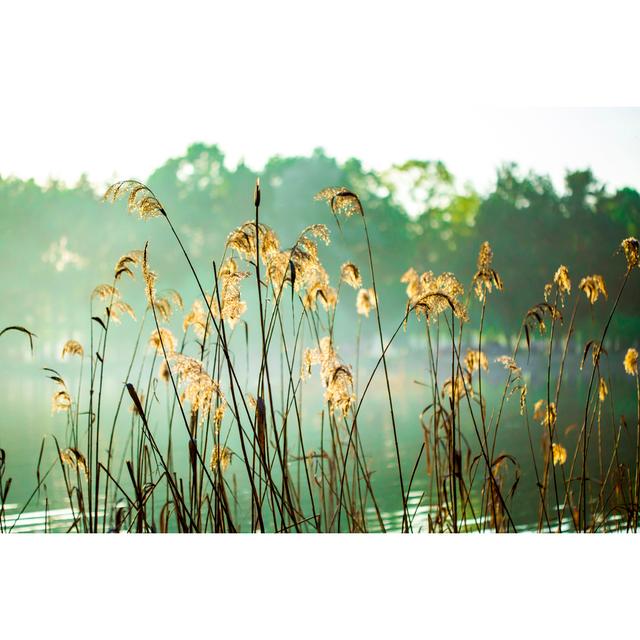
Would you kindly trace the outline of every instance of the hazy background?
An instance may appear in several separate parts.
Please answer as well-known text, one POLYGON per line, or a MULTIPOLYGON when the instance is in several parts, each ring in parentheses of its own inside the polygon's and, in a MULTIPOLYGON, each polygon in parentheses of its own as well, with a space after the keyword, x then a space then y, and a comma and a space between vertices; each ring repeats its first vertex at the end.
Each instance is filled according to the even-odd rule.
MULTIPOLYGON (((381 307, 386 328, 391 331, 403 315, 406 297, 400 278, 411 265, 419 271, 453 271, 468 288, 474 272, 478 247, 489 239, 495 252, 494 265, 506 283, 504 293, 493 296, 487 319, 488 338, 505 341, 517 332, 526 310, 542 300, 544 287, 561 263, 568 267, 576 288, 583 275, 601 273, 612 290, 623 275, 624 258, 615 254, 621 239, 640 230, 640 197, 635 184, 614 186, 593 171, 587 162, 553 180, 549 174, 507 162, 496 165, 485 189, 457 178, 454 168, 426 154, 394 164, 372 171, 360 157, 340 161, 319 147, 301 156, 273 155, 262 166, 230 161, 222 147, 197 142, 145 174, 132 174, 150 185, 166 207, 206 283, 212 276, 212 260, 221 261, 226 235, 252 215, 252 192, 256 177, 261 177, 263 192, 262 220, 277 231, 283 247, 291 246, 304 226, 322 221, 332 229, 332 243, 320 251, 335 286, 341 263, 349 259, 362 267, 366 277, 366 250, 360 222, 354 217, 338 229, 326 205, 313 200, 314 194, 325 186, 344 185, 359 193, 366 208, 380 280, 381 307)), ((9 176, 0 176, 0 295, 11 303, 0 308, 0 325, 23 324, 38 334, 41 352, 53 356, 66 339, 86 334, 90 293, 96 284, 111 281, 115 263, 121 255, 150 241, 150 254, 161 288, 175 288, 189 306, 197 291, 162 219, 143 222, 127 214, 125 203, 107 205, 100 200, 106 184, 92 183, 85 175, 69 183, 51 179, 43 182, 9 176)), ((637 303, 638 281, 632 278, 615 320, 612 336, 629 342, 638 336, 637 303)), ((637 119, 636 111, 603 110, 594 113, 614 131, 620 119, 637 119)), ((141 284, 126 281, 122 286, 124 296, 141 315, 143 300, 141 284)), ((593 317, 581 313, 577 329, 587 331, 609 306, 600 302, 593 307, 593 317)), ((338 326, 350 327, 355 321, 355 305, 347 301, 337 316, 338 326)), ((15 339, 2 347, 21 359, 29 358, 25 346, 15 339)))

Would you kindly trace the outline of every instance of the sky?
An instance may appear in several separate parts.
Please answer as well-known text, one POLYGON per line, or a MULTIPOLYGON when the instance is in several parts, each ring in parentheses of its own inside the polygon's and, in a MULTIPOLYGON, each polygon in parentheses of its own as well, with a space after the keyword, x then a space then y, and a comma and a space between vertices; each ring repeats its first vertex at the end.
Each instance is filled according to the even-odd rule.
MULTIPOLYGON (((193 141, 220 145, 232 164, 242 158, 256 170, 272 155, 307 155, 317 146, 341 160, 358 156, 370 168, 383 169, 408 159, 443 160, 460 181, 470 181, 480 190, 490 189, 497 165, 509 161, 550 176, 559 187, 565 170, 589 167, 610 187, 640 186, 640 109, 619 90, 630 78, 591 49, 590 30, 606 30, 606 18, 580 4, 580 34, 572 47, 572 62, 541 71, 557 54, 548 37, 556 34, 541 1, 540 11, 526 16, 528 29, 503 31, 500 44, 477 25, 484 14, 473 2, 463 12, 399 0, 390 14, 385 3, 336 3, 331 0, 308 11, 294 2, 250 3, 126 3, 115 0, 107 5, 77 2, 43 3, 27 0, 4 7, 0 27, 3 97, 0 114, 0 176, 74 181, 84 172, 97 185, 120 178, 145 178, 168 158, 182 154, 193 141), (442 34, 441 25, 449 25, 467 45, 463 55, 456 55, 455 41, 442 34)), ((624 55, 633 39, 630 25, 617 23, 617 36, 606 46, 624 55)), ((513 19, 509 2, 498 8, 513 19)))

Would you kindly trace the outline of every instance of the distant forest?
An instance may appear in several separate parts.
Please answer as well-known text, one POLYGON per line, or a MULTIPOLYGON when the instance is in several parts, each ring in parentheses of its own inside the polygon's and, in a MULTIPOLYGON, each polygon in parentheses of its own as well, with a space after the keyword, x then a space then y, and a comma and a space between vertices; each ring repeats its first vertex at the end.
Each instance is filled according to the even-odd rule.
MULTIPOLYGON (((505 291, 492 296, 486 320, 489 335, 496 339, 515 335, 527 309, 543 299, 543 289, 561 263, 568 267, 576 296, 580 279, 587 274, 602 274, 613 296, 624 273, 625 259, 615 253, 622 239, 640 230, 640 194, 633 187, 610 191, 588 170, 567 172, 564 188, 560 194, 547 176, 523 172, 514 164, 498 167, 494 188, 488 193, 479 193, 470 185, 460 185, 442 162, 412 160, 383 172, 366 171, 357 158, 340 163, 319 148, 308 157, 272 157, 258 174, 242 163, 230 169, 220 147, 194 143, 182 157, 170 159, 149 176, 120 176, 145 181, 161 200, 185 239, 199 271, 210 274, 212 260, 220 261, 228 232, 253 216, 252 193, 257 174, 262 182, 261 220, 275 229, 284 248, 292 244, 300 231, 310 223, 325 222, 332 232, 332 243, 320 254, 336 284, 341 263, 350 259, 366 271, 366 251, 361 226, 356 219, 343 220, 338 228, 325 203, 314 202, 313 195, 325 186, 344 186, 358 193, 366 210, 377 264, 382 315, 386 330, 391 331, 402 317, 406 303, 405 288, 399 279, 409 267, 422 271, 452 271, 468 287, 474 273, 479 246, 487 239, 494 250, 494 266, 504 281, 505 291)), ((106 205, 84 177, 73 187, 53 181, 43 187, 30 180, 0 177, 0 289, 3 301, 0 324, 24 324, 46 339, 57 340, 86 329, 90 292, 97 283, 111 281, 115 261, 128 250, 142 247, 147 239, 162 286, 180 290, 189 306, 195 295, 182 257, 159 220, 143 222, 125 214, 126 208, 106 205)), ((612 333, 619 340, 636 340, 639 330, 640 279, 632 278, 622 300, 612 333)), ((130 283, 127 295, 143 305, 141 283, 130 283)), ((612 300, 595 304, 591 311, 601 318, 612 300)))

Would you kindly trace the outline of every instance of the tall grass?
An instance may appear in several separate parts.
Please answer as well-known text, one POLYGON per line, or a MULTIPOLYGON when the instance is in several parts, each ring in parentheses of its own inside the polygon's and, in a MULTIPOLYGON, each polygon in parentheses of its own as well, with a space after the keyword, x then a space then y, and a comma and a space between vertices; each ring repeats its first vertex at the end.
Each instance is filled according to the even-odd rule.
MULTIPOLYGON (((508 402, 517 402, 534 472, 538 532, 637 530, 640 486, 640 394, 636 350, 629 349, 623 367, 634 378, 638 409, 633 424, 616 411, 610 379, 603 370, 608 332, 627 283, 638 267, 638 241, 630 237, 622 242, 621 277, 614 301, 608 302, 605 281, 598 275, 584 276, 576 290, 566 267, 560 265, 536 304, 526 312, 511 352, 490 363, 482 348, 486 319, 492 312, 492 296, 509 294, 494 266, 490 243, 480 246, 476 272, 465 288, 455 275, 408 270, 402 278, 407 294, 407 307, 397 316, 392 333, 384 335, 382 317, 392 315, 377 287, 376 272, 380 269, 367 227, 367 214, 358 196, 345 188, 326 188, 315 197, 327 203, 337 226, 360 223, 368 260, 365 270, 346 262, 336 289, 320 259, 319 243, 329 243, 330 231, 323 223, 304 228, 292 247, 283 249, 274 230, 262 221, 260 183, 254 191, 254 218, 231 232, 210 274, 199 274, 171 219, 156 195, 139 182, 127 181, 110 186, 104 199, 114 202, 125 196, 130 213, 167 225, 199 294, 185 315, 180 339, 169 330, 169 319, 184 308, 177 291, 158 291, 151 247, 132 251, 118 259, 109 284, 98 285, 91 294, 89 348, 68 340, 61 356, 78 359, 77 379, 70 385, 56 369, 45 370, 56 386, 51 409, 67 416, 65 441, 42 441, 35 488, 21 512, 39 497, 52 473, 61 476, 74 532, 360 532, 389 530, 374 476, 376 463, 367 452, 367 431, 388 427, 393 443, 395 502, 402 532, 517 532, 524 524, 514 515, 531 493, 521 491, 522 462, 499 446, 508 402), (388 350, 401 340, 409 323, 419 325, 424 335, 424 408, 419 416, 422 444, 402 459, 388 350), (590 372, 582 420, 574 446, 559 427, 563 413, 563 385, 578 312, 597 304, 610 304, 607 321, 584 346, 581 366, 590 372), (114 350, 120 351, 112 327, 124 315, 136 316, 117 287, 138 271, 142 278, 146 307, 115 406, 105 406, 108 369, 114 350), (357 291, 356 369, 342 361, 334 330, 338 309, 350 299, 349 286, 357 291), (545 396, 532 402, 522 365, 537 340, 546 346, 545 396), (384 382, 386 412, 374 426, 361 420, 361 409, 371 395, 376 375, 384 382), (373 314, 376 354, 370 371, 360 363, 361 334, 373 314), (318 376, 323 388, 320 439, 307 428, 317 384, 306 380, 318 376), (496 405, 488 407, 486 373, 490 366, 505 370, 496 405), (250 305, 257 309, 257 328, 243 317, 250 305), (621 445, 630 435, 635 443, 632 455, 621 445), (601 437, 604 427, 614 431, 614 439, 601 437), (478 327, 468 320, 472 311, 480 317, 478 327), (256 372, 249 366, 250 358, 259 361, 256 372), (567 322, 570 297, 576 298, 567 322)), ((6 477, 6 453, 0 454, 0 531, 11 531, 19 520, 6 518, 12 479, 6 477)))

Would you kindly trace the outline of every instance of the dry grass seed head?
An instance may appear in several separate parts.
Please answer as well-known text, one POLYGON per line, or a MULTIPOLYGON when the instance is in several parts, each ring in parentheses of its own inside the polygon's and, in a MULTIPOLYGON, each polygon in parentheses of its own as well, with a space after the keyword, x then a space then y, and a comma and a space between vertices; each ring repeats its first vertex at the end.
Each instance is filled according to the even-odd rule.
POLYGON ((72 401, 70 395, 66 389, 61 389, 53 394, 51 403, 52 409, 52 413, 65 412, 69 411, 72 405, 72 401))
POLYGON ((82 358, 84 354, 83 346, 77 341, 73 340, 68 340, 63 347, 62 351, 61 356, 64 359, 67 354, 72 355, 76 355, 82 358))
POLYGON ((157 277, 155 273, 149 268, 147 246, 145 245, 142 264, 142 272, 145 285, 145 293, 149 306, 153 306, 155 298, 155 285, 157 277))
POLYGON ((465 357, 465 366, 468 372, 471 373, 481 368, 487 371, 489 367, 487 358, 485 354, 481 351, 477 350, 467 350, 465 357))
POLYGON ((369 317, 369 313, 375 308, 377 307, 377 302, 374 290, 370 288, 368 289, 362 288, 358 291, 356 303, 357 313, 364 316, 369 317))
POLYGON ((211 409, 214 397, 219 402, 218 406, 223 407, 214 419, 221 422, 226 404, 223 393, 218 382, 212 379, 198 360, 182 354, 174 353, 170 358, 177 375, 179 384, 184 385, 183 398, 191 403, 192 414, 198 412, 200 416, 200 425, 204 422, 211 409))
POLYGON ((133 279, 135 277, 131 267, 133 266, 142 264, 143 256, 143 251, 139 250, 134 250, 120 257, 114 268, 115 279, 117 280, 124 275, 127 275, 133 279))
MULTIPOLYGON (((244 223, 229 234, 225 246, 229 249, 234 250, 243 258, 248 261, 256 262, 256 258, 258 247, 256 240, 256 227, 255 222, 250 220, 244 223)), ((260 257, 265 267, 271 257, 279 251, 280 244, 274 231, 266 225, 260 223, 258 226, 258 234, 260 257)))
POLYGON ((91 295, 92 298, 97 298, 104 301, 107 300, 115 300, 120 297, 120 293, 116 288, 109 284, 100 284, 95 287, 91 295))
POLYGON ((185 316, 183 322, 183 330, 185 334, 189 327, 193 327, 194 333, 198 338, 203 339, 205 335, 207 327, 207 321, 208 319, 201 301, 197 298, 193 303, 190 311, 185 316))
POLYGON ((539 399, 534 405, 533 419, 539 422, 542 426, 551 427, 556 424, 557 414, 555 402, 551 402, 548 406, 545 400, 539 399))
POLYGON ((468 320, 465 306, 458 299, 464 295, 464 289, 453 273, 445 272, 436 277, 430 270, 421 275, 417 284, 413 282, 413 273, 409 273, 407 292, 415 290, 415 294, 409 300, 407 309, 414 309, 417 317, 423 315, 429 320, 434 320, 439 314, 451 308, 454 314, 462 323, 468 320))
POLYGON ((604 402, 605 399, 608 394, 608 388, 606 382, 604 378, 600 377, 599 381, 598 390, 598 394, 600 402, 604 402))
POLYGON ((350 367, 341 363, 332 345, 330 337, 321 338, 318 348, 305 350, 303 357, 302 370, 301 374, 304 380, 310 373, 311 364, 320 364, 320 373, 325 392, 324 396, 329 405, 332 412, 343 417, 348 413, 355 400, 355 396, 353 392, 353 377, 350 367))
POLYGON ((344 187, 328 187, 317 193, 314 197, 315 200, 326 201, 329 205, 333 214, 337 216, 341 214, 349 217, 355 214, 363 215, 363 209, 360 200, 356 194, 344 187))
POLYGON ((341 280, 356 290, 362 286, 362 279, 359 270, 357 266, 351 262, 345 262, 341 267, 341 280))
POLYGON ((628 375, 638 375, 638 351, 634 348, 629 348, 626 353, 624 359, 623 363, 625 371, 628 375))
POLYGON ((60 461, 73 469, 82 472, 88 479, 88 465, 85 456, 77 449, 72 447, 60 451, 60 461))
POLYGON ((218 472, 218 467, 223 474, 232 462, 232 453, 230 449, 219 444, 215 444, 213 448, 210 460, 210 468, 213 473, 218 472))
POLYGON ((480 247, 477 262, 477 271, 473 278, 474 289, 479 302, 485 299, 486 293, 490 293, 495 286, 496 290, 503 290, 503 283, 498 273, 492 268, 493 252, 489 243, 485 240, 480 247))
POLYGON ((625 238, 621 243, 620 248, 624 253, 627 263, 628 270, 632 269, 640 264, 640 242, 634 237, 625 238))
POLYGON ((132 307, 127 303, 121 300, 117 300, 119 301, 114 302, 111 306, 107 308, 110 318, 117 323, 121 323, 121 316, 125 314, 129 315, 135 322, 136 316, 134 311, 132 307))
POLYGON ((564 305, 564 298, 565 294, 570 294, 571 288, 571 282, 567 266, 561 265, 554 274, 553 281, 545 286, 544 291, 544 299, 548 302, 550 298, 552 289, 554 284, 556 285, 556 289, 562 305, 564 305))
POLYGON ((163 354, 163 345, 168 356, 174 353, 176 348, 177 343, 175 338, 169 329, 161 327, 158 332, 158 329, 154 330, 151 335, 149 340, 149 344, 158 354, 163 354))
POLYGON ((171 303, 167 297, 159 297, 154 299, 154 308, 157 315, 165 322, 169 321, 173 312, 173 309, 171 303))
POLYGON ((467 393, 473 398, 473 392, 469 373, 465 373, 462 375, 456 375, 455 378, 449 378, 444 381, 442 388, 442 397, 449 397, 456 405, 467 393))
POLYGON ((104 194, 103 200, 113 203, 120 198, 127 197, 127 204, 129 213, 134 213, 144 220, 166 214, 161 204, 154 194, 146 185, 134 180, 125 180, 111 185, 104 194))
POLYGON ((583 291, 592 306, 598 299, 600 292, 606 298, 608 297, 605 282, 602 276, 597 274, 593 274, 582 278, 579 284, 579 289, 583 291))
POLYGON ((565 448, 558 443, 552 443, 553 466, 562 465, 566 463, 567 457, 567 452, 565 448))

